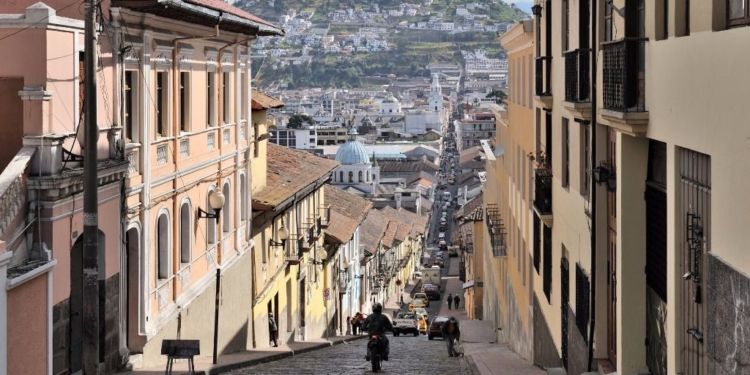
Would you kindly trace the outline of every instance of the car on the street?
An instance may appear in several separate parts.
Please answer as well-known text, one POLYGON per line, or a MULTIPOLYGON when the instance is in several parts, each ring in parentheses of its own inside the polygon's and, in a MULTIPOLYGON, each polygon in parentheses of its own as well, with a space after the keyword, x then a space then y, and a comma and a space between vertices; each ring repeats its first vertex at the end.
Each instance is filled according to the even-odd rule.
POLYGON ((444 268, 445 264, 444 260, 442 259, 437 259, 433 261, 433 266, 438 266, 440 268, 444 268))
POLYGON ((436 316, 430 323, 428 331, 428 340, 431 340, 436 337, 442 337, 441 327, 450 319, 446 316, 436 316))
POLYGON ((445 217, 444 217, 440 219, 440 225, 442 226, 446 225, 447 221, 445 217))
POLYGON ((430 300, 435 300, 440 301, 441 299, 441 295, 440 290, 437 286, 433 286, 425 288, 425 293, 427 296, 429 301, 430 300))
POLYGON ((429 301, 428 297, 425 293, 419 292, 417 293, 415 293, 413 297, 414 300, 419 299, 423 299, 425 307, 429 307, 429 301))
POLYGON ((424 316, 426 320, 429 320, 429 314, 426 309, 427 308, 415 308, 413 312, 424 316))
POLYGON ((429 283, 423 283, 421 287, 421 292, 424 293, 425 293, 426 288, 427 288, 432 286, 437 287, 435 284, 429 283))
POLYGON ((427 335, 428 325, 428 319, 426 315, 424 314, 418 314, 418 332, 423 335, 427 335))
POLYGON ((401 334, 412 334, 415 336, 419 336, 419 318, 418 314, 411 312, 399 312, 393 320, 393 332, 394 336, 398 336, 401 334))
POLYGON ((411 313, 414 309, 419 308, 425 308, 427 300, 425 299, 420 298, 418 299, 414 299, 410 302, 409 306, 409 310, 411 313))

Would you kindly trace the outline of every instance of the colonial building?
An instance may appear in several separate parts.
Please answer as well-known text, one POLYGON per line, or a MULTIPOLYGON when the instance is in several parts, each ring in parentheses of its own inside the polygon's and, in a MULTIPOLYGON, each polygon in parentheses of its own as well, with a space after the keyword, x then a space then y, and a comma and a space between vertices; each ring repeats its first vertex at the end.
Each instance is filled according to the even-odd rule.
POLYGON ((750 73, 735 64, 749 53, 740 47, 750 36, 747 0, 684 2, 617 0, 612 2, 536 0, 535 112, 537 152, 544 150, 553 176, 536 174, 534 208, 543 223, 541 267, 542 288, 535 293, 541 309, 535 312, 535 336, 542 331, 539 343, 555 343, 535 350, 535 362, 546 367, 562 364, 571 374, 587 370, 598 358, 608 372, 667 374, 725 374, 741 372, 750 351, 738 332, 749 320, 743 309, 750 269, 746 250, 748 218, 741 213, 750 203, 745 196, 747 162, 740 158, 747 146, 743 133, 745 99, 750 93, 742 83, 750 81, 750 73), (720 95, 693 96, 694 88, 720 95))
POLYGON ((112 41, 121 51, 116 79, 119 119, 123 125, 125 152, 130 165, 126 186, 127 210, 122 224, 125 229, 122 272, 125 281, 127 342, 133 366, 151 366, 166 360, 161 354, 161 340, 177 335, 201 340, 201 353, 212 353, 215 336, 219 352, 239 351, 249 347, 245 341, 235 339, 238 331, 250 338, 251 305, 246 286, 251 284, 253 244, 250 225, 251 165, 265 162, 265 156, 250 147, 258 129, 251 129, 250 71, 248 42, 264 35, 284 35, 282 30, 248 13, 226 4, 199 0, 167 10, 153 1, 114 1, 110 12, 112 21, 119 25, 112 41), (214 306, 216 286, 220 282, 223 301, 237 301, 214 306), (219 308, 218 332, 205 320, 219 308))
POLYGON ((362 143, 356 139, 357 133, 356 129, 352 128, 350 132, 350 139, 336 151, 335 160, 341 164, 334 173, 331 184, 343 189, 354 189, 362 193, 372 195, 376 193, 378 185, 380 181, 380 169, 375 158, 371 161, 367 151, 362 143))
POLYGON ((264 183, 253 183, 253 225, 254 241, 257 247, 253 257, 252 292, 253 347, 265 347, 269 346, 268 325, 268 314, 272 312, 276 316, 281 342, 298 341, 323 337, 331 325, 331 318, 335 312, 331 301, 324 300, 323 291, 331 288, 332 263, 327 261, 329 256, 324 246, 324 230, 330 223, 329 210, 325 200, 324 186, 339 163, 307 153, 272 144, 267 144, 267 169, 264 183))

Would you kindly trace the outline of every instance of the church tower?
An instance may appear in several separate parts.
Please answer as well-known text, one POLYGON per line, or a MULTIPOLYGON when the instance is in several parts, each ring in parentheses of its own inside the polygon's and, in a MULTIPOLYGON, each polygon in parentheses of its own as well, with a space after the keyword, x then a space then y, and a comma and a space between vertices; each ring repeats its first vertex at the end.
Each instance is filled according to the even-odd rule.
POLYGON ((438 74, 433 74, 433 80, 431 86, 429 97, 429 101, 430 111, 435 112, 441 113, 443 109, 442 89, 440 85, 438 74))

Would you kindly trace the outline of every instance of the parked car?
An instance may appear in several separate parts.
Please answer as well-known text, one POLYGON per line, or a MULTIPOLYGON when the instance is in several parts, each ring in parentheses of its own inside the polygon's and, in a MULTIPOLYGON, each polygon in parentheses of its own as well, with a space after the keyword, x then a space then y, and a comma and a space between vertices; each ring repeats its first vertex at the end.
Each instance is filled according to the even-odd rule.
POLYGON ((435 300, 440 301, 441 299, 441 294, 439 289, 435 286, 432 286, 425 289, 425 293, 427 296, 429 301, 430 300, 435 300))
POLYGON ((446 316, 438 316, 433 319, 430 323, 428 333, 428 340, 431 340, 436 337, 442 337, 442 333, 441 331, 442 325, 446 323, 450 318, 446 316))

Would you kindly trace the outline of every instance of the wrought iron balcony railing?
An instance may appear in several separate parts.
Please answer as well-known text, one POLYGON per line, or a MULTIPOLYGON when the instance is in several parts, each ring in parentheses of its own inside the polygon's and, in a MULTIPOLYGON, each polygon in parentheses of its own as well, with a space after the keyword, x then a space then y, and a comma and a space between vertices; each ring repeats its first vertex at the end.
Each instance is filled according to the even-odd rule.
POLYGON ((603 108, 621 112, 645 112, 645 50, 646 38, 626 38, 603 44, 603 108))
POLYGON ((540 215, 548 215, 552 214, 552 179, 553 175, 549 169, 535 169, 535 188, 534 205, 540 215))
POLYGON ((536 96, 546 96, 551 95, 551 64, 552 56, 542 56, 535 59, 535 73, 536 79, 535 83, 536 87, 536 96))
POLYGON ((565 52, 565 101, 570 102, 590 102, 590 55, 590 49, 577 49, 565 52))
POLYGON ((289 240, 285 245, 284 251, 285 253, 285 261, 290 265, 295 265, 299 264, 301 259, 302 243, 300 242, 303 238, 299 238, 295 240, 289 240))
POLYGON ((503 222, 501 218, 500 210, 496 204, 487 204, 487 214, 485 215, 485 219, 489 235, 493 256, 507 256, 507 250, 505 240, 505 230, 503 222))
POLYGON ((469 233, 467 233, 465 237, 466 237, 465 242, 465 251, 469 254, 473 254, 474 252, 473 234, 469 233))

